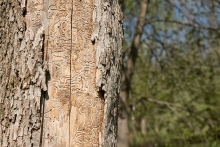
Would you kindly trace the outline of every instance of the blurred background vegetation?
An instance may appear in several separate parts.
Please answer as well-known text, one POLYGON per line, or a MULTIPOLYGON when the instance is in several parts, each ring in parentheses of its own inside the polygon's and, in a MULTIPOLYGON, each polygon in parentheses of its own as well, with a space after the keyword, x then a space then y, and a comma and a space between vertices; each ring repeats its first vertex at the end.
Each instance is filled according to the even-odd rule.
POLYGON ((124 13, 124 25, 123 64, 121 88, 121 93, 119 127, 119 147, 216 147, 220 146, 220 0, 122 0, 122 6, 124 13))

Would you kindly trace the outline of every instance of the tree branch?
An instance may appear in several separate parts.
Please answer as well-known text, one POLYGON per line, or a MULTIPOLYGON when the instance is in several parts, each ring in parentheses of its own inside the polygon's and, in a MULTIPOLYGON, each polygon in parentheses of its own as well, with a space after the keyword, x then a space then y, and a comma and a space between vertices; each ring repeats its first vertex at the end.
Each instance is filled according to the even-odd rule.
POLYGON ((142 97, 139 99, 138 100, 136 103, 136 104, 143 101, 146 101, 161 105, 165 105, 166 106, 170 109, 172 107, 174 107, 179 108, 183 110, 188 110, 186 108, 179 105, 170 103, 165 101, 157 100, 150 98, 144 97, 142 97))
POLYGON ((219 29, 216 28, 204 26, 201 26, 190 23, 183 22, 174 20, 164 20, 157 19, 153 20, 148 20, 144 21, 146 22, 146 24, 159 22, 166 23, 171 23, 181 25, 193 27, 201 29, 204 29, 213 31, 217 31, 219 29))

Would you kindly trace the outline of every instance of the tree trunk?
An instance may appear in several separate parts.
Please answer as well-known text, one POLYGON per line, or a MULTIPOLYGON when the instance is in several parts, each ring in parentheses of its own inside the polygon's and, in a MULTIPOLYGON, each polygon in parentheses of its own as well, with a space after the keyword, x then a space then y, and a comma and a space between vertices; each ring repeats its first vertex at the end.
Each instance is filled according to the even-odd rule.
POLYGON ((0 23, 0 44, 1 48, 0 53, 0 119, 1 123, 0 130, 0 146, 4 147, 15 146, 71 147, 89 147, 94 146, 113 147, 117 145, 117 132, 118 102, 120 82, 121 57, 122 39, 122 15, 118 0, 108 1, 102 0, 11 0, 2 0, 0 3, 0 23))

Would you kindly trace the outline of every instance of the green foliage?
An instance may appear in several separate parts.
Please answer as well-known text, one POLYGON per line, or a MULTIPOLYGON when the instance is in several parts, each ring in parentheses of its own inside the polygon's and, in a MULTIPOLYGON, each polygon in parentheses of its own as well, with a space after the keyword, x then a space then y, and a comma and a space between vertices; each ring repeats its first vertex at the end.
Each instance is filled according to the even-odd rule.
MULTIPOLYGON (((218 3, 199 0, 195 2, 189 0, 182 3, 177 1, 161 0, 150 1, 145 29, 142 35, 142 43, 139 52, 139 57, 136 64, 136 68, 134 76, 132 80, 132 90, 130 95, 129 104, 132 109, 130 116, 130 145, 136 147, 179 147, 183 146, 200 147, 215 147, 220 146, 220 76, 220 52, 219 48, 220 34, 218 30, 219 26, 220 7, 218 3), (145 125, 141 124, 144 119, 145 125)), ((132 1, 127 0, 127 7, 125 15, 139 7, 139 3, 136 4, 132 1)), ((129 26, 129 20, 137 18, 137 13, 132 12, 125 20, 125 26, 129 26)), ((125 38, 127 52, 130 40, 130 38, 125 38)), ((133 31, 134 27, 124 31, 126 34, 133 33, 125 31, 133 31)))

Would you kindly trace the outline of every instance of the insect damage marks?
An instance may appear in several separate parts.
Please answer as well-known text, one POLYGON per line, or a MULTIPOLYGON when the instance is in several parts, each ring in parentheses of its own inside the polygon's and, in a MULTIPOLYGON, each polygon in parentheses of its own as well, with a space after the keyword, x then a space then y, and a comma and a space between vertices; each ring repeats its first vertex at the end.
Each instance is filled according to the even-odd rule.
POLYGON ((48 97, 45 101, 44 108, 44 117, 42 137, 42 147, 69 147, 69 126, 70 94, 70 64, 71 42, 71 20, 72 0, 45 0, 44 8, 46 15, 46 20, 45 24, 48 24, 45 28, 45 35, 46 39, 45 41, 46 53, 47 53, 45 58, 48 62, 49 69, 48 92, 48 97))
POLYGON ((96 50, 95 46, 90 39, 92 33, 93 27, 92 23, 93 19, 93 0, 48 0, 47 7, 48 12, 47 16, 48 22, 48 32, 46 32, 47 44, 47 54, 49 65, 50 79, 48 85, 49 100, 45 101, 45 106, 43 140, 43 146, 49 146, 80 147, 82 146, 87 147, 100 146, 101 142, 103 126, 104 98, 103 100, 96 91, 96 50))
POLYGON ((94 45, 91 40, 91 36, 93 28, 93 13, 94 5, 93 0, 73 0, 72 30, 72 39, 71 78, 71 112, 70 119, 71 123, 70 128, 70 136, 73 136, 71 143, 71 146, 78 147, 84 146, 87 147, 96 147, 101 146, 101 142, 103 126, 104 101, 97 92, 96 85, 96 75, 97 71, 96 64, 96 49, 94 45))

